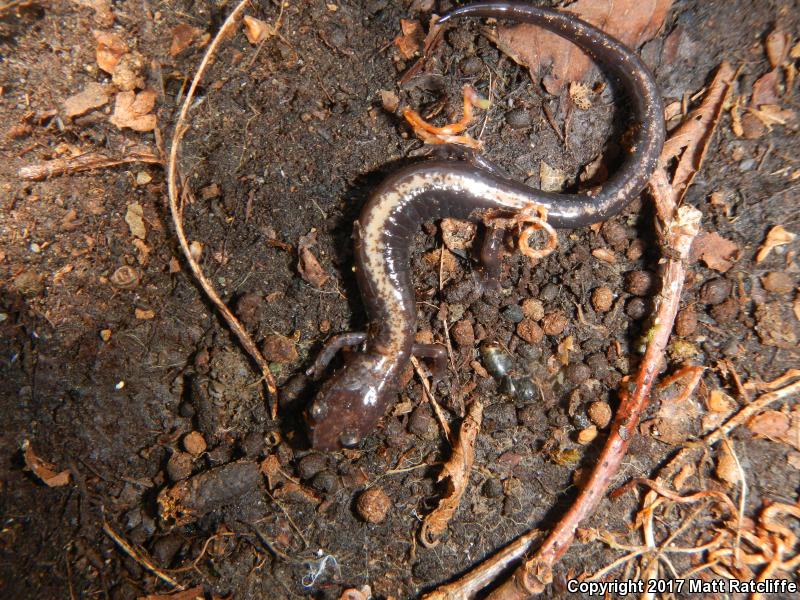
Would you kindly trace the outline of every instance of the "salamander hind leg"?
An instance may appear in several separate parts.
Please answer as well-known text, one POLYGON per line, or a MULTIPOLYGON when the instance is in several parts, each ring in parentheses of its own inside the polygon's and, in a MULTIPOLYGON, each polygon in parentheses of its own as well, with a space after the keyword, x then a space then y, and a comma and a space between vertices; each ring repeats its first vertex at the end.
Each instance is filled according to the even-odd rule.
POLYGON ((325 370, 335 355, 341 350, 346 347, 355 346, 362 343, 366 340, 367 336, 366 332, 350 332, 348 333, 334 335, 326 341, 313 364, 306 371, 306 375, 315 379, 319 377, 325 370))

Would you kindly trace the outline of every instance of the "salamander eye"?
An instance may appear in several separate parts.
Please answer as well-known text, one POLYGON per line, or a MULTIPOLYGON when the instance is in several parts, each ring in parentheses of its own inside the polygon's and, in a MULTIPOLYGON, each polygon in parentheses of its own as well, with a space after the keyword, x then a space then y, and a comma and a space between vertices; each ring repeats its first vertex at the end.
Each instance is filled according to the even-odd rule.
POLYGON ((354 431, 350 430, 345 430, 339 437, 339 441, 342 446, 346 448, 354 448, 360 443, 361 439, 358 433, 354 431))

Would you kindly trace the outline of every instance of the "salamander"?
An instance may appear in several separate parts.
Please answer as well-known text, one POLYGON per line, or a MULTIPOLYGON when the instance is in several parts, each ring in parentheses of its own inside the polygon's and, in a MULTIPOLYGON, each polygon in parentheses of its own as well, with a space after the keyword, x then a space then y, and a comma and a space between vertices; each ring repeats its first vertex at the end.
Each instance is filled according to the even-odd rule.
POLYGON ((482 222, 490 211, 514 213, 535 205, 546 209, 547 223, 555 228, 575 228, 606 220, 620 211, 643 190, 655 168, 665 139, 664 108, 654 77, 639 57, 622 43, 570 13, 535 6, 520 1, 476 2, 450 11, 438 20, 439 25, 465 17, 487 17, 534 24, 568 39, 610 71, 622 83, 637 123, 635 139, 620 167, 595 194, 559 194, 533 189, 487 167, 481 160, 432 159, 403 168, 389 175, 371 194, 354 226, 355 260, 357 280, 369 321, 367 331, 334 336, 326 345, 308 374, 320 373, 340 348, 364 343, 363 350, 350 354, 344 366, 323 383, 305 414, 312 446, 323 450, 357 446, 366 434, 372 431, 396 396, 398 378, 414 355, 443 359, 441 347, 415 344, 416 307, 411 278, 410 249, 413 237, 422 223, 443 217, 482 222))

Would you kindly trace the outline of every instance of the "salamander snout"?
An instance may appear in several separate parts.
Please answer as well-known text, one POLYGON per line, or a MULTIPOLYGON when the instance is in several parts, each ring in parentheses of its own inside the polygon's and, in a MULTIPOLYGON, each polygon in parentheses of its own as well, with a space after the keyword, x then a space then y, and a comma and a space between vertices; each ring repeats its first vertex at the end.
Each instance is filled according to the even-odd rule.
POLYGON ((382 415, 382 409, 376 410, 376 406, 369 404, 369 399, 375 393, 363 380, 359 380, 346 368, 331 377, 321 388, 306 412, 306 420, 309 431, 309 437, 313 447, 323 450, 334 450, 357 447, 361 442, 364 434, 373 428, 382 415))

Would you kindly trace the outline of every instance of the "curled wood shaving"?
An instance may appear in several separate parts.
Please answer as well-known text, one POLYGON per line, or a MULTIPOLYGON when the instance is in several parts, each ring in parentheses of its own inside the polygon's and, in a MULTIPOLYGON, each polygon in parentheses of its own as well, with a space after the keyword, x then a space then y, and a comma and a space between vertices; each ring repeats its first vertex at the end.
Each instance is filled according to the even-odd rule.
POLYGON ((445 531, 459 504, 469 482, 469 478, 474 458, 474 444, 481 425, 483 413, 483 405, 477 398, 470 406, 467 414, 462 422, 457 441, 453 446, 453 452, 450 458, 445 464, 438 478, 439 482, 448 479, 447 492, 440 501, 436 509, 425 518, 420 533, 420 541, 427 547, 432 547, 438 544, 438 540, 445 531))

